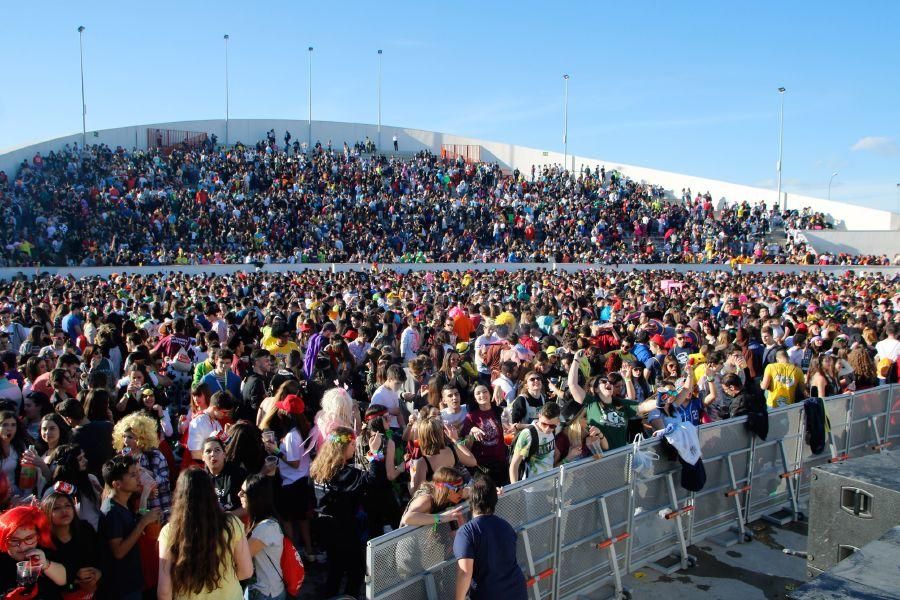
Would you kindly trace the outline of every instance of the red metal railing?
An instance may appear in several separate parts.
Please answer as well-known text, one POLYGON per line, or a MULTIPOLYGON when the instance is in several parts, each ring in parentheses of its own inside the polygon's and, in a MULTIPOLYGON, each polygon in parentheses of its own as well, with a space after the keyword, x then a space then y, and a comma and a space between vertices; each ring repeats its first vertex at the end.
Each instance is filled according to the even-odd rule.
POLYGON ((448 144, 442 144, 441 149, 441 157, 451 159, 463 158, 466 163, 475 163, 480 161, 480 145, 448 144))
POLYGON ((166 154, 170 154, 175 148, 197 148, 206 142, 208 134, 204 132, 198 132, 152 128, 147 128, 147 145, 148 149, 160 149, 166 154))

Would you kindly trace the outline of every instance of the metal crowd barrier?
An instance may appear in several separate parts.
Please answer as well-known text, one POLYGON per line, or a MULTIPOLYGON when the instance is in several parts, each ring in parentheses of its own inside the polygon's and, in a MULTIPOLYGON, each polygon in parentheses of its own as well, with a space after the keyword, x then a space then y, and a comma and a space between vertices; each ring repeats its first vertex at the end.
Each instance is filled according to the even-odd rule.
MULTIPOLYGON (((581 460, 505 488, 495 512, 508 521, 518 533, 517 557, 529 584, 529 596, 535 600, 576 598, 587 591, 602 588, 618 599, 628 595, 623 576, 645 566, 667 573, 691 566, 695 561, 687 549, 704 539, 726 545, 750 540, 749 523, 762 517, 781 524, 800 518, 809 492, 809 471, 813 466, 882 451, 900 442, 900 385, 888 385, 825 399, 824 406, 830 427, 825 430, 825 450, 814 456, 806 440, 806 416, 803 403, 769 410, 769 435, 762 441, 748 430, 745 417, 700 426, 699 435, 707 480, 703 489, 692 494, 680 486, 681 467, 670 448, 659 439, 644 440, 639 447, 659 454, 650 471, 637 476, 632 470, 633 451, 630 445, 605 454, 602 458, 581 460)), ((367 597, 371 600, 438 600, 454 596, 456 566, 452 550, 454 532, 447 523, 436 527, 406 527, 367 542, 367 597)))

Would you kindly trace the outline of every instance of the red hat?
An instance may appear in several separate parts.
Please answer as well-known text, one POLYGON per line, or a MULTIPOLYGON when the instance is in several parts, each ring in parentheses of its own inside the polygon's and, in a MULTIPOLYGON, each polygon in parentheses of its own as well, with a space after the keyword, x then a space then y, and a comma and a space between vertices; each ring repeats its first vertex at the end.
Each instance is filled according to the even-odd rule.
POLYGON ((280 401, 275 404, 276 407, 290 414, 303 414, 305 411, 305 404, 302 398, 294 393, 287 395, 280 401))
POLYGON ((354 330, 352 329, 348 329, 350 330, 345 331, 343 335, 343 338, 350 341, 354 340, 358 337, 358 333, 354 330))
POLYGON ((664 347, 666 342, 664 337, 662 335, 658 334, 651 337, 649 341, 656 343, 659 347, 664 347))
POLYGON ((806 324, 805 323, 801 323, 797 325, 796 330, 799 334, 801 332, 804 333, 808 333, 808 328, 806 324))

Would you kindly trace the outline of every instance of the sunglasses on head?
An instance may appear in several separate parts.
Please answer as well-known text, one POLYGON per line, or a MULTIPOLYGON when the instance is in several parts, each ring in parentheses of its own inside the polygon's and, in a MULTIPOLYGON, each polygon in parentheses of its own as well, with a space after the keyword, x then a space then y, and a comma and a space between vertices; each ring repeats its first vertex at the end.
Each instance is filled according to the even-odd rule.
POLYGON ((449 491, 459 493, 465 486, 465 482, 462 480, 458 480, 452 483, 448 482, 438 482, 434 485, 447 489, 449 491))

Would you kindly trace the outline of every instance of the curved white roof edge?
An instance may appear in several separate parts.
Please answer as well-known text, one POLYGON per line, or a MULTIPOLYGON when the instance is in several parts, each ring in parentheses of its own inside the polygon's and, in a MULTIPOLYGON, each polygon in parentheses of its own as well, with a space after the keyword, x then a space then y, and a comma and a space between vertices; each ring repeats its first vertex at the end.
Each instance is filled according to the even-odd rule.
MULTIPOLYGON (((391 126, 382 126, 380 147, 388 151, 396 134, 400 151, 417 151, 427 149, 439 154, 442 144, 478 145, 482 160, 493 161, 510 170, 517 168, 528 174, 532 165, 561 164, 564 158, 562 153, 438 132, 391 126)), ((682 188, 689 187, 693 193, 710 191, 716 204, 764 200, 770 204, 776 202, 776 191, 768 189, 619 163, 615 161, 568 155, 567 166, 576 171, 586 166, 605 166, 607 170, 617 170, 634 180, 660 185, 673 195, 679 195, 682 188)), ((291 131, 293 138, 306 142, 310 128, 312 141, 331 142, 338 148, 346 141, 351 144, 367 137, 378 143, 378 127, 372 124, 323 121, 311 121, 292 119, 229 119, 228 124, 228 141, 253 143, 265 137, 267 131, 274 129, 280 143, 286 130, 291 131)), ((900 214, 841 202, 783 192, 781 205, 792 210, 810 207, 831 217, 838 228, 853 231, 891 231, 900 229, 900 214)), ((104 143, 112 147, 118 146, 143 149, 147 147, 148 130, 159 129, 213 133, 223 142, 226 137, 226 123, 223 118, 148 124, 92 131, 87 132, 88 143, 104 143)), ((36 151, 45 154, 81 140, 79 133, 2 151, 0 155, 0 168, 11 177, 22 160, 30 160, 36 151)))

